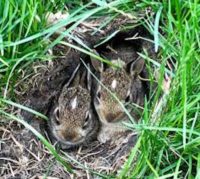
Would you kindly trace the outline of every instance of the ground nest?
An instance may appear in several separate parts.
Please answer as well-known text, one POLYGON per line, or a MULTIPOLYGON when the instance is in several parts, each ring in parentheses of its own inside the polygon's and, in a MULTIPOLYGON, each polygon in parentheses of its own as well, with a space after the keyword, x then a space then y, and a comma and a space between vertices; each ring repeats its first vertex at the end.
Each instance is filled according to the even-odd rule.
MULTIPOLYGON (((137 132, 128 133, 122 136, 115 142, 110 141, 102 144, 95 140, 91 142, 86 146, 82 146, 66 150, 58 151, 69 160, 75 173, 71 174, 64 170, 62 166, 58 163, 50 153, 33 134, 21 125, 13 121, 1 125, 0 132, 1 137, 0 150, 0 175, 6 178, 41 178, 44 176, 49 176, 57 178, 90 178, 92 174, 82 168, 89 168, 98 172, 102 172, 106 174, 116 174, 118 170, 122 167, 130 152, 137 140, 137 132)), ((73 71, 80 62, 80 58, 88 60, 88 55, 74 49, 58 43, 49 54, 55 57, 55 60, 44 62, 36 62, 33 66, 33 73, 32 78, 20 84, 16 87, 16 91, 19 98, 20 103, 37 111, 44 114, 49 117, 53 102, 57 97, 61 91, 63 86, 69 79, 73 71)), ((146 55, 154 59, 156 58, 151 41, 151 36, 142 25, 136 25, 135 21, 128 20, 123 17, 115 20, 109 25, 95 34, 91 35, 91 28, 87 31, 83 22, 73 33, 74 36, 92 49, 106 53, 106 48, 115 44, 120 44, 121 46, 115 55, 120 58, 126 59, 127 61, 131 58, 139 56, 137 52, 142 53, 145 51, 146 55), (111 38, 106 40, 104 39, 115 32, 118 32, 111 38), (130 28, 125 28, 128 23, 130 28)), ((48 139, 52 142, 46 122, 38 118, 32 114, 25 111, 16 111, 16 109, 10 109, 13 113, 18 114, 48 139)), ((150 89, 148 82, 144 82, 147 97, 150 89)), ((71 39, 63 39, 69 43, 78 46, 77 42, 71 39)), ((142 79, 148 78, 147 70, 143 70, 142 79)), ((55 39, 56 35, 49 40, 55 39)))

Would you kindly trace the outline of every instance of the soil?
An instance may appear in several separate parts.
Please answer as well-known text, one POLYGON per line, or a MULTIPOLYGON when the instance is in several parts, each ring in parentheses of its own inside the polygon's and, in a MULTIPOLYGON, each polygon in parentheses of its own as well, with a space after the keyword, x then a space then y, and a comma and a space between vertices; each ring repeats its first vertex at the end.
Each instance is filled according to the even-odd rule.
MULTIPOLYGON (((96 139, 86 147, 82 146, 73 149, 65 150, 60 150, 60 153, 65 156, 67 160, 71 161, 75 174, 68 173, 54 158, 50 153, 43 145, 30 131, 14 121, 1 123, 0 134, 1 138, 0 145, 0 175, 4 178, 40 178, 44 176, 59 178, 98 178, 98 176, 89 173, 88 170, 82 170, 83 166, 90 168, 98 172, 102 172, 106 174, 115 174, 121 168, 128 156, 130 151, 134 146, 137 139, 137 132, 133 133, 127 133, 126 135, 120 136, 117 142, 108 141, 106 144, 100 144, 96 139), (69 159, 69 156, 83 165, 81 166, 75 162, 69 159)), ((75 50, 59 44, 52 49, 52 53, 56 58, 51 61, 33 64, 33 68, 39 65, 39 69, 35 73, 28 83, 29 88, 22 93, 18 93, 18 99, 20 103, 48 116, 54 102, 58 97, 64 85, 69 79, 73 71, 80 62, 80 58, 87 61, 90 58, 85 54, 75 50)), ((152 38, 142 25, 129 29, 124 28, 127 23, 131 25, 131 21, 123 17, 117 19, 98 33, 91 35, 90 31, 82 33, 81 29, 86 27, 81 25, 74 31, 74 35, 78 37, 91 48, 95 48, 99 53, 108 58, 122 58, 126 63, 130 62, 133 58, 140 58, 138 52, 142 53, 145 48, 150 58, 155 58, 157 54, 154 53, 152 44, 142 39, 146 38, 152 38), (117 30, 119 31, 116 36, 101 45, 98 45, 108 36, 117 30), (131 40, 137 34, 138 39, 131 40)), ((48 130, 47 123, 28 112, 11 109, 8 111, 23 117, 26 121, 49 139, 48 130)), ((140 75, 144 79, 148 78, 147 70, 145 67, 140 75)), ((149 83, 145 80, 143 84, 145 87, 147 97, 149 92, 149 83)), ((79 45, 69 39, 64 39, 68 42, 79 45)), ((19 91, 25 88, 17 86, 19 91)))

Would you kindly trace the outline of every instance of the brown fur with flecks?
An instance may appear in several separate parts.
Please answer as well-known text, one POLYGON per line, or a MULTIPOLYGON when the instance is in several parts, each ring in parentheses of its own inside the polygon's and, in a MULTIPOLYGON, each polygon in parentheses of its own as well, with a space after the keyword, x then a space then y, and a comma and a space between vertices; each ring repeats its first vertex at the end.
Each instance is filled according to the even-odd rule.
POLYGON ((63 88, 61 93, 58 99, 58 103, 55 107, 53 112, 51 116, 50 126, 53 136, 62 144, 67 145, 63 147, 68 148, 82 144, 88 141, 96 135, 98 128, 98 123, 91 107, 92 101, 90 93, 90 86, 84 83, 89 83, 90 79, 86 78, 86 68, 82 74, 79 68, 74 72, 74 76, 71 80, 71 82, 67 83, 63 88))
MULTIPOLYGON (((99 79, 102 85, 97 82, 97 88, 95 97, 94 102, 95 108, 99 116, 99 118, 102 124, 102 128, 98 138, 102 142, 104 142, 111 138, 115 138, 115 135, 126 130, 125 128, 121 126, 120 122, 128 121, 128 117, 126 115, 124 108, 128 102, 134 103, 139 106, 143 107, 145 94, 141 80, 139 79, 139 75, 144 67, 144 60, 140 58, 134 59, 126 59, 127 60, 118 58, 120 59, 110 59, 116 65, 120 64, 121 68, 108 67, 104 69, 104 66, 96 60, 96 61, 92 59, 92 63, 95 69, 99 71, 100 75, 99 79), (129 68, 128 68, 127 64, 129 62, 129 68), (125 106, 123 108, 122 104, 125 106), (121 105, 119 101, 122 103, 121 105)), ((127 109, 131 114, 133 118, 137 121, 139 117, 138 113, 133 109, 127 109)), ((111 54, 106 53, 110 57, 116 56, 112 54, 121 53, 114 50, 116 49, 111 49, 111 54)), ((123 47, 120 48, 124 51, 123 47)), ((130 54, 127 55, 130 56, 130 54)))
POLYGON ((131 79, 127 72, 123 69, 117 70, 116 71, 110 68, 107 68, 101 75, 101 81, 110 91, 110 92, 106 89, 102 87, 101 88, 100 92, 99 90, 100 96, 100 104, 104 114, 103 114, 107 121, 108 122, 117 122, 117 121, 122 115, 124 113, 118 102, 110 93, 111 92, 118 98, 121 100, 125 100, 127 96, 128 90, 130 90, 131 84, 131 79), (112 87, 112 83, 115 78, 117 82, 117 86, 114 90, 112 87))

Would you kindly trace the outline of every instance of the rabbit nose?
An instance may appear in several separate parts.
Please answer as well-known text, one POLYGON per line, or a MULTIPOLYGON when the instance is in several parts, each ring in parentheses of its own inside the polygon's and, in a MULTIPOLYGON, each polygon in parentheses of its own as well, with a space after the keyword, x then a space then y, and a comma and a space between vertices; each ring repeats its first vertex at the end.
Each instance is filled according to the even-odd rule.
POLYGON ((72 142, 76 142, 80 140, 82 136, 74 132, 67 132, 67 134, 65 130, 63 134, 64 135, 62 135, 65 141, 72 142))

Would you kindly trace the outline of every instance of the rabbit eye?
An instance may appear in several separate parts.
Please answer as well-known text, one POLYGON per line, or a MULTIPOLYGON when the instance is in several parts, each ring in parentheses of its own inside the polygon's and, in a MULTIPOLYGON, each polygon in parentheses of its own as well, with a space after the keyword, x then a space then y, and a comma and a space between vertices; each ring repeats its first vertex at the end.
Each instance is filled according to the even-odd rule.
POLYGON ((130 101, 130 96, 127 96, 125 100, 126 103, 130 101))
POLYGON ((126 103, 130 102, 130 90, 128 90, 125 101, 126 103))
POLYGON ((100 100, 101 95, 100 92, 97 92, 97 96, 100 100))
POLYGON ((60 124, 60 120, 59 119, 60 115, 59 114, 59 108, 56 108, 54 112, 55 116, 55 120, 58 125, 60 124))

